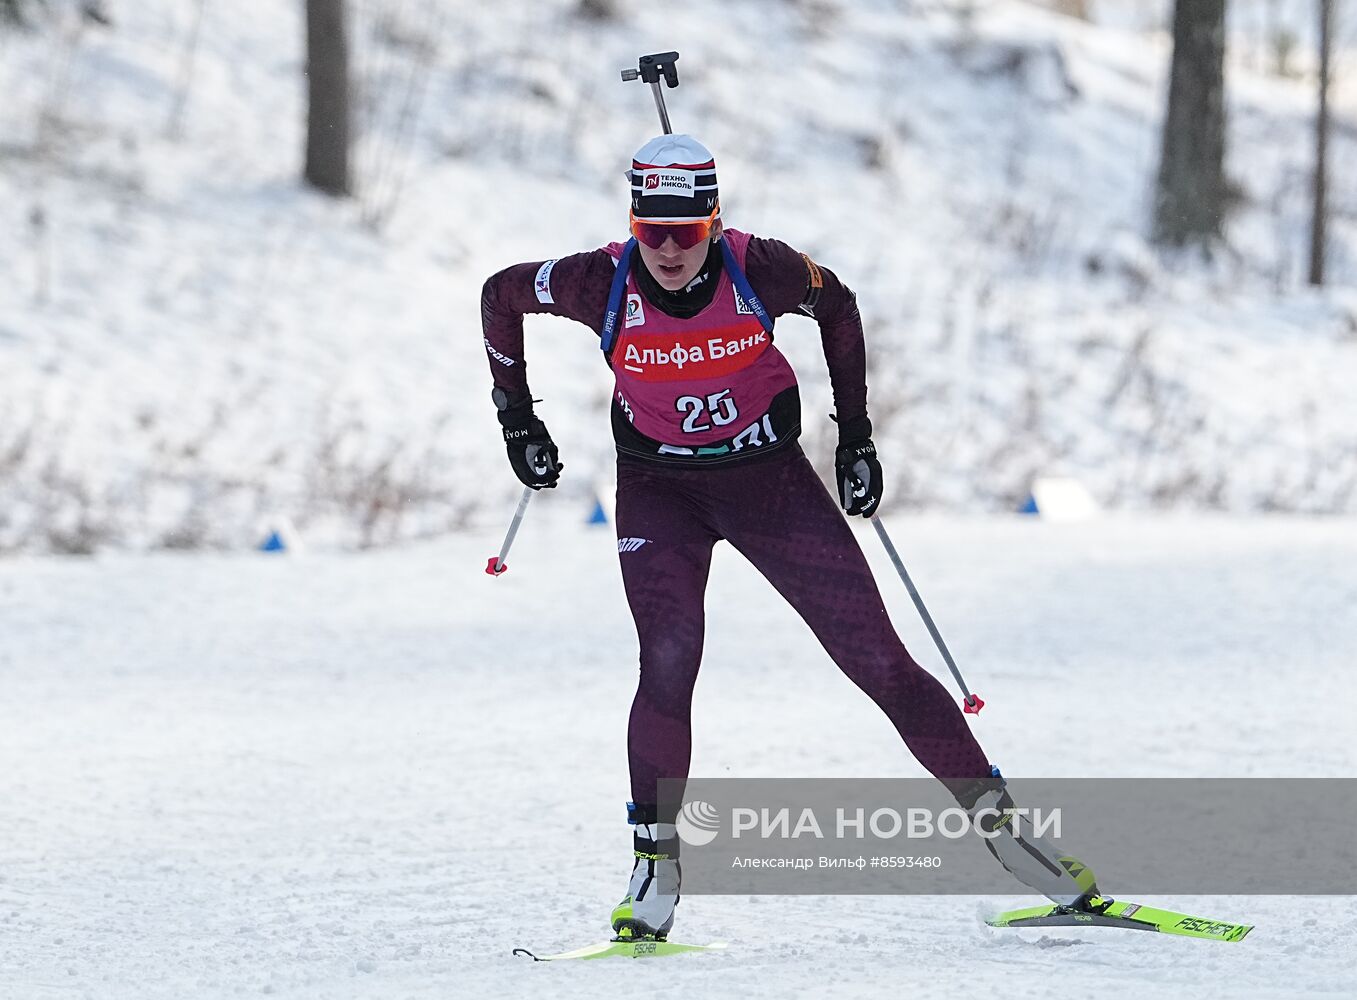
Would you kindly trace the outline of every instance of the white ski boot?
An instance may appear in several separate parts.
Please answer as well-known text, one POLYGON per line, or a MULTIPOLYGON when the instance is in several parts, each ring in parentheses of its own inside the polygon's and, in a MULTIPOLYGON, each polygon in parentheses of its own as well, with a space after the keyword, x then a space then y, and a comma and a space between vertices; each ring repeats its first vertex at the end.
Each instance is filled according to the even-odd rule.
POLYGON ((1100 895, 1093 872, 1079 860, 1062 852, 1044 837, 1034 836, 1029 818, 1013 813, 1016 804, 1005 788, 1006 783, 996 766, 991 778, 977 780, 955 792, 958 801, 982 832, 989 834, 999 831, 998 836, 984 836, 985 845, 1005 869, 1021 882, 1064 908, 1098 913, 1111 902, 1100 895))
POLYGON ((665 939, 673 923, 680 887, 679 842, 674 823, 658 823, 655 807, 641 807, 628 803, 628 820, 634 827, 634 864, 625 898, 612 910, 611 923, 617 940, 665 939))

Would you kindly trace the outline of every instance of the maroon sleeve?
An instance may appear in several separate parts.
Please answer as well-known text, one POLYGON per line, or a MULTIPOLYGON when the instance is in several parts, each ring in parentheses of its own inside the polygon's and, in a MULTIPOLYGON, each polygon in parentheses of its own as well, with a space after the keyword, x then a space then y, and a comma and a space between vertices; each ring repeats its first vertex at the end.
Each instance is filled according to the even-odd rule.
POLYGON ((601 331, 608 295, 615 270, 613 259, 605 250, 599 249, 554 260, 523 263, 499 271, 487 280, 482 288, 481 309, 483 335, 495 386, 505 391, 511 401, 521 401, 529 396, 523 341, 523 315, 545 313, 582 322, 597 333, 601 331))
POLYGON ((781 241, 754 237, 750 241, 746 255, 746 273, 751 285, 773 317, 798 311, 815 319, 819 326, 824 353, 828 364, 837 419, 841 425, 866 415, 866 367, 864 335, 854 293, 839 280, 835 274, 781 241))

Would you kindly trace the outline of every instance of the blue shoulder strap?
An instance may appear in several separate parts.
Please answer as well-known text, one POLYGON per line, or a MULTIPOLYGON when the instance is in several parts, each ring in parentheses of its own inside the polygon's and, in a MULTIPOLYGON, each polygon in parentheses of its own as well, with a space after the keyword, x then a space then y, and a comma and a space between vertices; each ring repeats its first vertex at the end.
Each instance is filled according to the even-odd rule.
POLYGON ((637 241, 633 236, 625 245, 619 257, 611 286, 603 325, 600 338, 600 346, 605 355, 610 352, 615 338, 618 322, 622 307, 632 257, 637 241))
POLYGON ((742 300, 753 312, 766 332, 772 335, 774 324, 766 309, 756 294, 738 263, 728 240, 723 238, 719 241, 725 265, 742 300))
MULTIPOLYGON (((625 245, 619 258, 610 291, 599 345, 605 354, 609 353, 614 343, 632 257, 637 241, 633 236, 625 245)), ((722 238, 719 242, 722 251, 724 264, 741 299, 753 312, 766 332, 772 334, 774 327, 773 320, 752 287, 737 260, 728 240, 722 238)))

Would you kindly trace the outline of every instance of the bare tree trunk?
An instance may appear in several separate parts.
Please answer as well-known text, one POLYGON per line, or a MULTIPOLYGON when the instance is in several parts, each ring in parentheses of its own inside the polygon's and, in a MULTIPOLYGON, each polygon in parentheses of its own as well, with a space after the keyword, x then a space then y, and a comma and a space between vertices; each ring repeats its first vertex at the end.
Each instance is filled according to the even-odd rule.
POLYGON ((306 0, 307 68, 309 105, 304 176, 306 181, 323 192, 337 196, 351 194, 349 166, 350 138, 350 116, 348 50, 345 26, 345 0, 306 0))
POLYGON ((1328 137, 1330 122, 1328 95, 1330 81, 1333 15, 1333 0, 1318 0, 1320 20, 1320 62, 1318 112, 1316 123, 1316 151, 1309 283, 1314 286, 1323 286, 1325 279, 1325 263, 1327 212, 1327 181, 1328 137))
POLYGON ((1221 235, 1227 192, 1224 170, 1225 132, 1224 77, 1225 30, 1225 0, 1175 0, 1173 33, 1174 43, 1168 104, 1164 123, 1161 161, 1157 180, 1153 234, 1157 244, 1179 247, 1192 243, 1208 246, 1221 235))

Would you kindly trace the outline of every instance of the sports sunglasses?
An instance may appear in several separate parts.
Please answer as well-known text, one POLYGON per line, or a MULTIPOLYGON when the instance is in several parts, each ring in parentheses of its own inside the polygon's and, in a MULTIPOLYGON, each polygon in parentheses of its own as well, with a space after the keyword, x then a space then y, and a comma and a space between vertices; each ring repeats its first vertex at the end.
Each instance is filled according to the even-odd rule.
POLYGON ((653 249, 659 249, 671 236, 682 250, 691 249, 711 236, 720 211, 719 206, 710 216, 704 219, 676 221, 661 221, 636 218, 633 211, 630 215, 630 228, 633 235, 640 242, 653 249))

